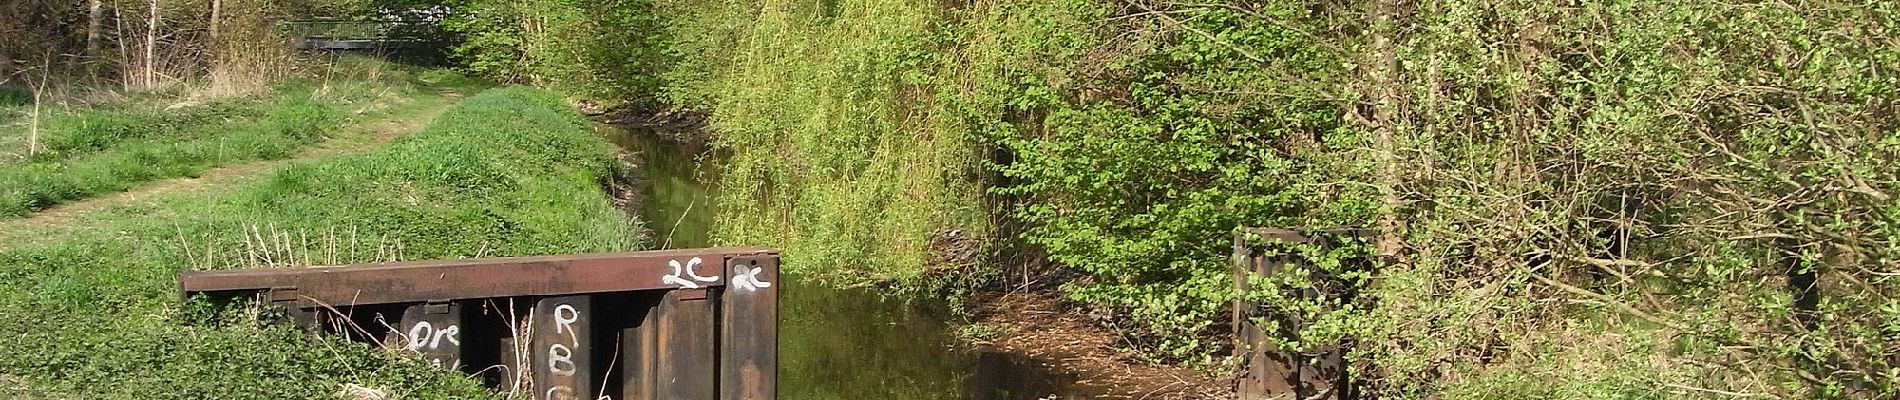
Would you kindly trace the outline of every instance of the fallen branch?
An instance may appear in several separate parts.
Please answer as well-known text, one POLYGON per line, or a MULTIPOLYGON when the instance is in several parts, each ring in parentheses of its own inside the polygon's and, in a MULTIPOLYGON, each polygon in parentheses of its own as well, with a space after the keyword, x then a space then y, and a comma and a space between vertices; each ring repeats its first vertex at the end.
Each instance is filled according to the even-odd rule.
POLYGON ((1532 278, 1551 286, 1567 292, 1587 297, 1603 303, 1624 313, 1672 329, 1685 330, 1682 326, 1647 313, 1602 294, 1586 290, 1547 278, 1535 273, 1530 273, 1532 278))

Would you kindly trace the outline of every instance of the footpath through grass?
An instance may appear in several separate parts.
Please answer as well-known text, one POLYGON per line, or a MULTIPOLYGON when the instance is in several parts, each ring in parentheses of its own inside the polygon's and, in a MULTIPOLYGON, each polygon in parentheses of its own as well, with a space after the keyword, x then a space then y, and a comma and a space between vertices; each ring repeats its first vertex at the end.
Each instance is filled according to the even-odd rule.
POLYGON ((17 217, 60 204, 126 190, 155 180, 192 176, 214 167, 248 161, 287 158, 392 101, 428 95, 464 82, 437 74, 413 74, 380 63, 348 62, 342 76, 281 82, 263 93, 203 102, 185 100, 177 93, 136 93, 102 104, 74 107, 44 106, 36 135, 15 109, 12 123, 0 120, 0 218, 17 217))
POLYGON ((609 144, 592 134, 591 125, 550 92, 502 87, 466 99, 419 132, 398 139, 384 149, 287 166, 260 182, 216 193, 186 193, 141 205, 102 210, 74 226, 42 227, 29 239, 0 241, 0 338, 9 344, 0 348, 1 397, 196 399, 335 398, 348 384, 381 389, 405 398, 477 398, 494 396, 474 381, 386 351, 306 334, 281 322, 264 322, 247 310, 211 310, 177 303, 175 277, 180 270, 335 264, 398 259, 425 259, 629 250, 640 246, 638 224, 612 205, 601 185, 623 173, 609 144))

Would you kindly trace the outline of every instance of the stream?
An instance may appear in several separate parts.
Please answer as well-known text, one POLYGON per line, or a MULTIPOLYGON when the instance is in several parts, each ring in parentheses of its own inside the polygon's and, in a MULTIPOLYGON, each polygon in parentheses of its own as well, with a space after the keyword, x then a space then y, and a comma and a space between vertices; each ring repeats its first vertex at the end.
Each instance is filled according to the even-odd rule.
MULTIPOLYGON (((966 345, 955 337, 942 304, 924 300, 893 299, 867 288, 843 289, 803 282, 794 274, 785 272, 780 293, 779 399, 852 400, 921 399, 1022 400, 1061 397, 1053 388, 1061 386, 1019 357, 966 345)), ((713 246, 716 160, 705 144, 669 140, 656 128, 599 124, 597 129, 609 140, 635 156, 640 218, 651 230, 653 249, 713 246)))

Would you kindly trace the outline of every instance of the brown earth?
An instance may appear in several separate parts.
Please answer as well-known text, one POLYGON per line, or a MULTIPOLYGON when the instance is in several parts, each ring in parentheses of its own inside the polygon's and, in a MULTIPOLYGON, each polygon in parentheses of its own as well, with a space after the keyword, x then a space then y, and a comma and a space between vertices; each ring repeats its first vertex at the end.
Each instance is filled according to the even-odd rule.
POLYGON ((1154 363, 1143 359, 1119 333, 1095 323, 1061 298, 1048 293, 1020 291, 1008 293, 991 292, 977 295, 971 302, 977 305, 977 322, 999 329, 991 338, 981 345, 1020 359, 1030 367, 1046 372, 1055 392, 1065 394, 1060 398, 1075 399, 1232 399, 1231 381, 1185 367, 1154 363))

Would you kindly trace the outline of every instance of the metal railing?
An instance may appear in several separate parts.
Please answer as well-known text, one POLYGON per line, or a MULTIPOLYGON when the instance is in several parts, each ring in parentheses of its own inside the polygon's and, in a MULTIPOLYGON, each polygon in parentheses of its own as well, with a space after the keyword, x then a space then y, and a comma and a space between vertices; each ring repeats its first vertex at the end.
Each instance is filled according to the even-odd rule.
POLYGON ((740 247, 535 257, 495 258, 368 264, 334 267, 286 268, 185 272, 180 275, 180 292, 188 298, 200 296, 223 302, 245 299, 281 306, 300 324, 311 329, 415 352, 439 366, 482 376, 490 385, 504 392, 531 393, 537 399, 767 399, 776 397, 778 252, 768 248, 740 247))
MULTIPOLYGON (((1329 276, 1313 268, 1288 268, 1293 266, 1310 267, 1313 262, 1291 249, 1297 246, 1316 246, 1324 250, 1340 245, 1342 241, 1367 239, 1373 234, 1369 229, 1337 228, 1301 230, 1269 228, 1251 228, 1237 232, 1234 241, 1233 274, 1238 294, 1233 307, 1232 324, 1240 370, 1236 385, 1238 397, 1242 399, 1357 399, 1344 356, 1349 345, 1345 343, 1315 343, 1306 351, 1281 348, 1269 337, 1296 338, 1309 323, 1298 312, 1277 309, 1248 300, 1247 294, 1274 283, 1272 278, 1288 272, 1303 271, 1307 273, 1302 279, 1310 284, 1303 287, 1277 286, 1278 293, 1308 302, 1326 298, 1350 304, 1355 293, 1336 276, 1329 276)), ((1369 268, 1369 260, 1348 260, 1349 268, 1369 268)))

